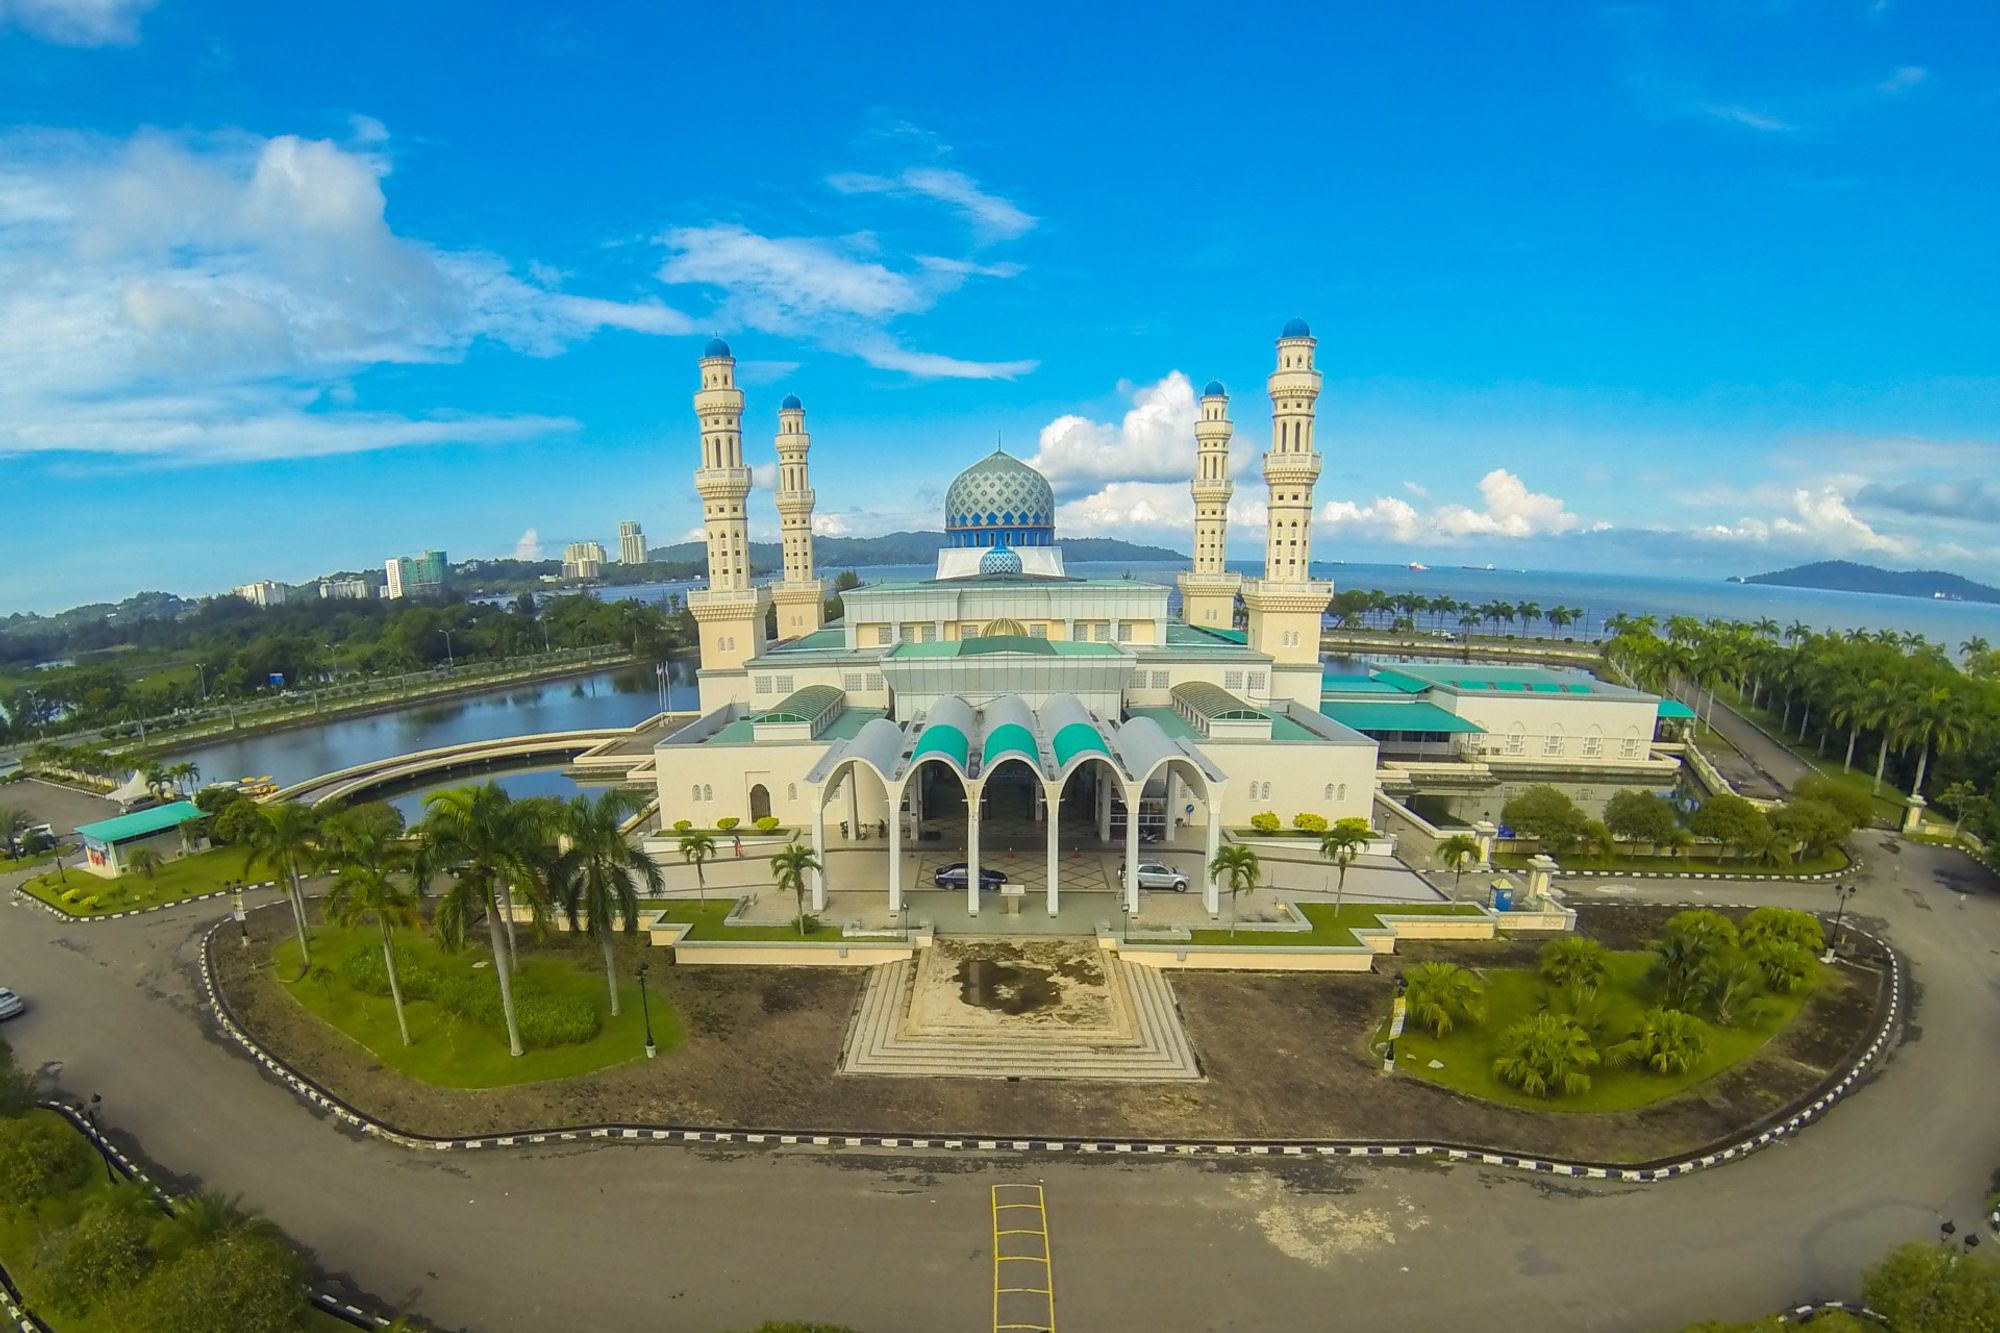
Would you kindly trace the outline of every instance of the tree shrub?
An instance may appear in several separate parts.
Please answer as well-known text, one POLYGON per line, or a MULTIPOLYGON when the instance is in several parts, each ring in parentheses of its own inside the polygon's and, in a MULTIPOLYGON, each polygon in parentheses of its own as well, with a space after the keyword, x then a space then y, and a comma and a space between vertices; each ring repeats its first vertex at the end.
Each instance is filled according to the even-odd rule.
POLYGON ((1647 790, 1622 790, 1613 794, 1606 804, 1603 822, 1613 837, 1623 842, 1658 846, 1670 843, 1678 824, 1676 812, 1671 802, 1647 790))
POLYGON ((1770 825, 1762 811, 1748 800, 1731 792, 1710 796, 1689 818, 1688 827, 1697 837, 1723 844, 1725 848, 1744 854, 1763 845, 1769 837, 1770 825))
POLYGON ((763 832, 769 832, 779 827, 780 821, 775 815, 766 815, 755 820, 753 825, 756 830, 763 832))
POLYGON ((0 1121, 0 1206, 20 1207, 80 1184, 95 1167, 95 1154, 75 1130, 51 1113, 0 1121))
POLYGON ((690 831, 693 827, 692 821, 684 818, 675 820, 671 826, 672 830, 677 833, 684 833, 690 831))
POLYGON ((1281 826, 1279 818, 1275 812, 1264 811, 1252 815, 1249 822, 1252 829, 1259 832, 1268 833, 1277 832, 1281 826))
POLYGON ((1742 922, 1739 933, 1741 942, 1746 948, 1755 948, 1766 943, 1791 943, 1815 953, 1824 950, 1825 940, 1820 920, 1811 913, 1796 909, 1767 906, 1754 909, 1742 922))
POLYGON ((1537 784, 1527 788, 1506 802, 1502 810, 1502 820, 1518 833, 1534 837, 1551 850, 1560 851, 1572 846, 1584 836, 1588 819, 1571 798, 1551 784, 1537 784))
POLYGON ((149 1241, 158 1214, 149 1197, 122 1192, 119 1196, 93 1202, 72 1227, 52 1237, 45 1252, 43 1271, 51 1299, 60 1308, 77 1315, 85 1313, 107 1293, 127 1291, 152 1267, 153 1257, 149 1241))
POLYGON ((1696 1065, 1707 1051, 1708 1041, 1707 1029, 1696 1016, 1677 1010, 1656 1006, 1644 1015, 1638 1028, 1630 1038, 1614 1047, 1609 1054, 1614 1063, 1638 1065, 1654 1073, 1672 1075, 1683 1074, 1696 1065))
POLYGON ((1854 831, 1855 824, 1842 810, 1827 802, 1816 800, 1794 800, 1771 811, 1765 818, 1771 829, 1786 841, 1787 845, 1805 854, 1815 854, 1839 845, 1854 831))
POLYGON ((274 1237, 240 1233, 217 1242, 200 1246, 157 1268, 138 1286, 124 1313, 124 1328, 131 1333, 212 1333, 223 1328, 235 1333, 293 1333, 300 1325, 305 1289, 305 1268, 295 1252, 274 1237))
POLYGON ((1845 817, 1851 828, 1867 827, 1872 821, 1874 814, 1874 799, 1867 793, 1843 784, 1823 775, 1811 774, 1792 785, 1793 801, 1810 801, 1832 806, 1845 817))
POLYGON ((1601 1058, 1587 1031, 1567 1015, 1543 1012, 1510 1026, 1501 1035, 1493 1072, 1501 1081, 1537 1097, 1580 1094, 1592 1086, 1587 1070, 1599 1063, 1601 1058))
POLYGON ((741 821, 737 816, 725 816, 716 821, 717 830, 727 832, 736 829, 741 821))
POLYGON ((32 1075, 20 1068, 10 1046, 0 1040, 0 1117, 16 1117, 24 1114, 34 1105, 34 1081, 32 1075))
POLYGON ((1293 817, 1292 828, 1309 833, 1323 833, 1329 828, 1329 822, 1325 816, 1310 812, 1300 812, 1293 817))
POLYGON ((1538 972, 1544 981, 1574 999, 1596 994, 1608 974, 1609 951, 1600 941, 1583 936, 1569 935, 1547 942, 1539 953, 1538 972))
POLYGON ((1406 1014, 1440 1038, 1446 1036, 1458 1021, 1477 1023, 1484 1017, 1483 989, 1469 971, 1460 965, 1437 961, 1415 964, 1405 975, 1407 986, 1404 997, 1406 1014))
POLYGON ((1962 1255, 1952 1246, 1913 1242, 1897 1248, 1865 1275, 1863 1289, 1867 1307, 1879 1313, 1896 1333, 1957 1333, 2000 1326, 2000 1264, 1980 1254, 1962 1255))

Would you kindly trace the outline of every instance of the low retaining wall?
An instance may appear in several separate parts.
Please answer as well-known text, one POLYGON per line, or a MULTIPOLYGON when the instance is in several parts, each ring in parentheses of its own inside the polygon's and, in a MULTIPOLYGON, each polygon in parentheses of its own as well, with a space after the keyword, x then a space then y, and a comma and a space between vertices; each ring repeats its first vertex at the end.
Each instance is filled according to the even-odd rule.
MULTIPOLYGON (((89 923, 96 923, 144 915, 197 902, 223 897, 239 891, 235 888, 218 890, 140 908, 108 913, 88 914, 73 913, 45 901, 17 885, 12 891, 17 899, 40 908, 49 914, 65 921, 89 923)), ((279 887, 274 880, 241 886, 241 891, 248 892, 279 887)))

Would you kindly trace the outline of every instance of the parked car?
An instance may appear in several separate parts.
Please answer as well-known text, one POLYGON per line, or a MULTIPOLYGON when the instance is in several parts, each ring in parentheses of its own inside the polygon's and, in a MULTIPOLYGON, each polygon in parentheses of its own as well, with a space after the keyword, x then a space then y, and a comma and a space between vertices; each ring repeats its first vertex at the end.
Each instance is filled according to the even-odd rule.
MULTIPOLYGON (((939 869, 933 876, 934 884, 939 887, 963 889, 967 886, 968 868, 966 863, 958 862, 939 869)), ((987 867, 982 867, 979 873, 981 890, 997 890, 1005 881, 1005 876, 1000 871, 987 867)))
POLYGON ((1190 883, 1188 874, 1159 863, 1142 862, 1137 865, 1137 878, 1141 888, 1151 890, 1170 890, 1176 892, 1187 892, 1190 883))
POLYGON ((16 1017, 25 1012, 25 1004, 16 993, 9 989, 0 986, 0 1020, 16 1017))

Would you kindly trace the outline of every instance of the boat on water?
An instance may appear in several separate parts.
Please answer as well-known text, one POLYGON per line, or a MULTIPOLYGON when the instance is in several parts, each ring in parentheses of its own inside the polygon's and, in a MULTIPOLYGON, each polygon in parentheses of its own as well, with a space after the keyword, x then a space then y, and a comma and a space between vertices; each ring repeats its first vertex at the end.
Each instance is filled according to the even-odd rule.
POLYGON ((1483 565, 1460 565, 1459 570, 1469 572, 1494 572, 1496 567, 1491 562, 1483 565))
POLYGON ((1421 563, 1415 562, 1411 562, 1405 567, 1412 572, 1428 572, 1429 567, 1421 563))
POLYGON ((1940 590, 1933 592, 1932 597, 1934 600, 1955 602, 1960 602, 1965 599, 1960 595, 1940 590))

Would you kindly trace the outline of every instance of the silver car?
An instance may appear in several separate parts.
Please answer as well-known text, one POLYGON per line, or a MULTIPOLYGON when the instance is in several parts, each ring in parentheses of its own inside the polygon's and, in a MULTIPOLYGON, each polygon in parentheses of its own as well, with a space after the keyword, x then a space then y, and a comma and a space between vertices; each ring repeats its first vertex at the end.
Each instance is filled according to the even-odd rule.
POLYGON ((1187 874, 1160 863, 1142 862, 1137 865, 1137 877, 1140 888, 1151 890, 1170 890, 1176 892, 1187 892, 1190 882, 1187 874))
POLYGON ((0 987, 0 1020, 16 1017, 24 1012, 25 1006, 19 996, 10 989, 0 987))

